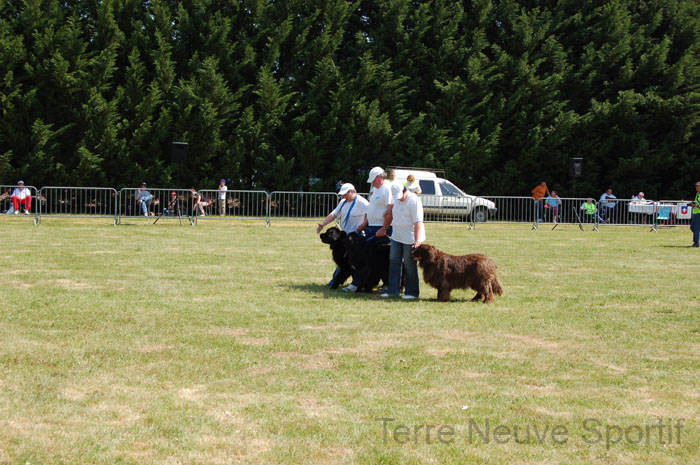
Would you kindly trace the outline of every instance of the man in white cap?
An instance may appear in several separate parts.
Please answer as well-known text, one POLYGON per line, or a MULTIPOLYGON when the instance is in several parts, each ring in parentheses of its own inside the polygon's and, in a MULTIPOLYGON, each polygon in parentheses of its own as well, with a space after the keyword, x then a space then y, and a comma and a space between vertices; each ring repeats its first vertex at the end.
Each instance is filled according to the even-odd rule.
POLYGON ((348 233, 356 231, 363 224, 365 215, 367 213, 368 201, 361 196, 357 195, 355 187, 350 183, 346 183, 341 186, 338 196, 343 198, 336 207, 322 222, 317 225, 317 233, 320 233, 326 225, 337 219, 340 221, 341 228, 348 233))
POLYGON ((402 298, 406 300, 413 300, 418 298, 420 293, 419 286, 419 278, 417 264, 411 251, 425 241, 425 232, 423 224, 423 205, 416 195, 404 187, 397 186, 399 189, 392 189, 395 202, 392 211, 392 222, 393 232, 390 243, 389 274, 389 283, 387 292, 380 295, 385 298, 394 296, 398 297, 400 293, 402 262, 405 267, 406 277, 405 293, 402 298))
POLYGON ((358 230, 364 230, 366 235, 367 240, 373 240, 376 245, 389 242, 386 236, 391 234, 391 221, 392 223, 391 211, 394 201, 391 193, 390 184, 385 182, 386 176, 384 170, 380 167, 375 167, 370 170, 367 182, 372 184, 373 189, 370 194, 369 203, 365 220, 358 230))
POLYGON ((18 186, 13 191, 11 195, 11 199, 13 206, 15 215, 18 215, 20 211, 20 204, 24 204, 24 211, 25 215, 29 215, 29 211, 31 208, 31 191, 23 185, 25 184, 21 179, 17 184, 18 186))
MULTIPOLYGON (((355 232, 363 224, 367 210, 368 205, 368 201, 357 193, 353 184, 349 183, 344 183, 340 189, 338 195, 343 198, 332 212, 320 223, 317 226, 316 232, 320 233, 325 226, 338 218, 341 228, 348 233, 355 232)), ((343 289, 354 293, 357 289, 354 276, 353 275, 353 282, 343 289)), ((329 283, 330 284, 340 270, 336 268, 333 277, 329 283)))

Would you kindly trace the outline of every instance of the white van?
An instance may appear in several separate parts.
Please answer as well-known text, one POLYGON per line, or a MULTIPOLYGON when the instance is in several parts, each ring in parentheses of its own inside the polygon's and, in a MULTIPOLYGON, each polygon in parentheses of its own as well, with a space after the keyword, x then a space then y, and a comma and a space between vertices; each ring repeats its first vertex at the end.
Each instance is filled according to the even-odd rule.
POLYGON ((395 168, 395 183, 406 184, 409 173, 413 175, 420 187, 422 192, 420 196, 422 202, 425 216, 438 218, 457 217, 469 219, 472 214, 475 222, 485 222, 496 214, 496 206, 494 202, 478 197, 467 194, 448 180, 438 177, 434 172, 423 169, 395 168))

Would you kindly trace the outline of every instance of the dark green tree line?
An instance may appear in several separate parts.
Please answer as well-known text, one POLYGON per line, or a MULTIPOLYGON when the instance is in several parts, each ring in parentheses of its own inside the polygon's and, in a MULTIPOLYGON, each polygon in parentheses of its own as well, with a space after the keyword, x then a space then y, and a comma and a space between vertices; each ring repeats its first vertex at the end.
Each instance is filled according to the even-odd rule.
POLYGON ((226 2, 203 0, 105 0, 100 2, 41 0, 0 0, 0 183, 12 183, 21 178, 33 185, 127 186, 146 181, 152 185, 214 187, 218 178, 227 177, 231 188, 329 190, 341 179, 364 186, 364 171, 377 164, 442 168, 464 190, 481 194, 524 195, 542 179, 565 195, 596 195, 609 185, 623 196, 643 189, 649 198, 682 197, 700 174, 700 4, 694 0, 518 0, 355 0, 241 0, 226 2), (172 141, 188 142, 188 163, 171 164, 170 149, 172 141), (568 175, 568 158, 584 157, 584 174, 574 185, 568 175))

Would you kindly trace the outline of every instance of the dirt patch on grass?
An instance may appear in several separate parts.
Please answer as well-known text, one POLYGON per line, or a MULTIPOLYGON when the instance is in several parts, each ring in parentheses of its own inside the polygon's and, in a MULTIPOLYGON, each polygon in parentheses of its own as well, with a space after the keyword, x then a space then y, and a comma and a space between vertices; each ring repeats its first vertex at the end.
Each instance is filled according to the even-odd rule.
POLYGON ((168 351, 173 349, 173 346, 165 344, 152 344, 141 347, 138 351, 141 353, 152 353, 168 351))
POLYGON ((248 334, 249 330, 242 328, 213 328, 208 331, 208 334, 212 335, 225 336, 244 336, 248 334))
POLYGON ((177 396, 182 399, 187 401, 194 402, 201 402, 206 396, 205 392, 207 387, 203 385, 197 385, 187 388, 182 388, 178 390, 177 396))
POLYGON ((561 344, 532 336, 526 335, 506 334, 501 336, 502 337, 522 343, 529 347, 534 347, 552 351, 557 351, 562 348, 561 344))
POLYGON ((300 329, 307 330, 328 330, 347 329, 351 329, 356 328, 349 325, 337 324, 328 324, 326 325, 305 325, 300 327, 300 329))
POLYGON ((328 354, 337 354, 334 352, 323 352, 314 354, 309 354, 297 352, 279 352, 273 353, 273 356, 283 359, 291 360, 297 364, 301 368, 312 370, 330 370, 338 368, 336 364, 328 354))
POLYGON ((55 282, 56 286, 61 287, 65 289, 73 290, 96 289, 100 287, 94 285, 69 279, 56 279, 55 282))

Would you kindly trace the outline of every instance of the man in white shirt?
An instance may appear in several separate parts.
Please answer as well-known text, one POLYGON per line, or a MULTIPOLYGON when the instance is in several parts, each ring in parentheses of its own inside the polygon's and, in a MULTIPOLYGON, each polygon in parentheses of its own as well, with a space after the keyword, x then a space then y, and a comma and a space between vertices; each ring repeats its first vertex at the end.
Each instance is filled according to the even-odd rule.
POLYGON ((24 182, 20 180, 17 184, 19 185, 13 191, 11 195, 11 199, 13 206, 15 215, 19 214, 20 208, 20 204, 23 204, 25 208, 24 211, 25 215, 29 215, 29 211, 31 208, 31 192, 28 188, 24 187, 24 182))
POLYGON ((361 196, 357 195, 354 185, 350 183, 346 183, 342 185, 338 195, 343 199, 336 207, 322 222, 317 225, 317 233, 320 233, 324 227, 333 221, 339 218, 341 228, 348 233, 357 231, 359 227, 363 224, 369 202, 361 196))
POLYGON ((365 220, 358 230, 364 230, 368 241, 372 240, 375 245, 379 245, 385 243, 389 243, 387 235, 391 235, 391 211, 394 201, 391 192, 390 183, 385 182, 386 176, 384 170, 380 167, 375 167, 370 170, 367 182, 371 184, 374 189, 370 194, 369 203, 366 215, 365 220))
POLYGON ((400 290, 402 262, 406 270, 406 279, 405 294, 402 298, 406 300, 413 300, 419 298, 419 278, 417 265, 411 251, 425 241, 425 232, 423 222, 423 209, 422 204, 417 196, 404 187, 403 189, 397 189, 394 198, 395 202, 392 211, 392 223, 393 233, 391 239, 389 278, 388 291, 380 296, 384 298, 395 296, 399 296, 400 290))
MULTIPOLYGON (((329 215, 320 223, 317 226, 316 232, 320 233, 325 226, 337 219, 340 221, 341 228, 348 233, 355 232, 363 224, 367 210, 368 205, 368 201, 357 193, 355 187, 350 183, 346 183, 342 185, 338 194, 343 199, 329 215)), ((357 290, 356 279, 353 274, 353 280, 350 285, 346 286, 343 290, 354 292, 357 290)), ((329 287, 341 269, 337 267, 329 284, 329 287)))
POLYGON ((227 193, 226 179, 221 179, 220 184, 218 188, 219 193, 218 196, 218 210, 219 216, 224 216, 225 212, 226 204, 226 191, 227 193))

